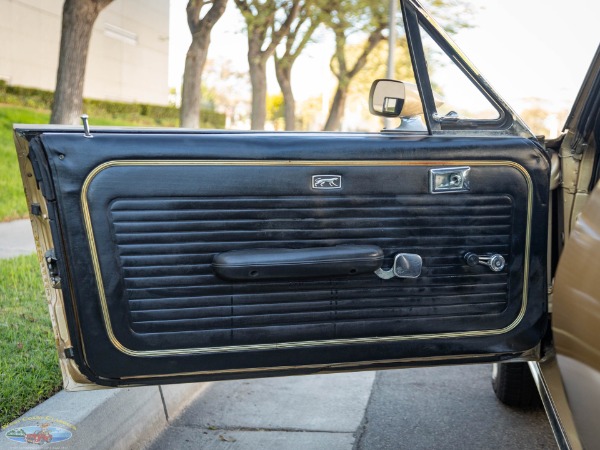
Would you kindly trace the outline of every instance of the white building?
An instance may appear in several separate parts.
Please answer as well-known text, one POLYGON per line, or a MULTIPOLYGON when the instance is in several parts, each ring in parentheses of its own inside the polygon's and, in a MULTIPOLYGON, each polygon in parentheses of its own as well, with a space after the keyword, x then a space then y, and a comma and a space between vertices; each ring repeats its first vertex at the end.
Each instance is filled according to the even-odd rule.
MULTIPOLYGON (((168 103, 169 0, 115 0, 100 13, 95 23, 89 49, 83 97, 105 100, 146 103, 164 105, 168 103)), ((63 0, 0 0, 0 79, 12 85, 54 90, 58 63, 63 0)))

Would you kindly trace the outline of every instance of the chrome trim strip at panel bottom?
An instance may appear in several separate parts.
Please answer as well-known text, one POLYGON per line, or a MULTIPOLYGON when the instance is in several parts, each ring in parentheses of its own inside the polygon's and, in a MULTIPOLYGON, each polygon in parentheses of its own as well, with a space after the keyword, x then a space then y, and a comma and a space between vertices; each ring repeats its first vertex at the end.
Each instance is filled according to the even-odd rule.
POLYGON ((555 356, 539 362, 533 361, 528 362, 529 367, 537 387, 551 427, 559 449, 564 450, 583 450, 583 447, 579 439, 564 389, 561 376, 558 367, 555 356))

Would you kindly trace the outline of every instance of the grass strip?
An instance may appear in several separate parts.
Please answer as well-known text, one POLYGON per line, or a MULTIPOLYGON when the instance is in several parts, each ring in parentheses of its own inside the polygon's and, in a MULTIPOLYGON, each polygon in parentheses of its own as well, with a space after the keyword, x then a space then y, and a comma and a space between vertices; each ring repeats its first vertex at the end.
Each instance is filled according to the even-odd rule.
POLYGON ((4 426, 56 392, 61 389, 62 382, 49 315, 36 254, 0 260, 0 426, 4 426))
POLYGON ((9 220, 24 217, 27 213, 27 207, 20 175, 15 147, 13 140, 13 133, 12 129, 13 123, 48 123, 49 119, 49 113, 34 110, 26 108, 14 107, 0 107, 0 221, 9 220))

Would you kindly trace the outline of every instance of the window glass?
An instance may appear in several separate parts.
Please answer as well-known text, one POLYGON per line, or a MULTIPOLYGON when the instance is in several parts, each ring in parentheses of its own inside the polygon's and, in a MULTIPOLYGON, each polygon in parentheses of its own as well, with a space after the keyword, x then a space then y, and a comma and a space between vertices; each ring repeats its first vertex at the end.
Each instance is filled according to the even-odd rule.
POLYGON ((499 112, 462 71, 435 42, 424 29, 420 28, 424 51, 427 64, 427 68, 436 102, 437 115, 450 117, 457 116, 461 119, 490 120, 499 119, 499 112))

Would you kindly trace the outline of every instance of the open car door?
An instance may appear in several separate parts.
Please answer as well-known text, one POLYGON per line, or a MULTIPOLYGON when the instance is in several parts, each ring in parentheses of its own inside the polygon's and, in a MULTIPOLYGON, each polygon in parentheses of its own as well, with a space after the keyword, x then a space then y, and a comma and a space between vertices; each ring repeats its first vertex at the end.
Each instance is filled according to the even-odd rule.
POLYGON ((402 6, 413 64, 428 129, 427 133, 392 131, 371 134, 228 132, 172 130, 92 129, 90 136, 73 127, 15 126, 15 139, 67 388, 76 389, 88 384, 116 386, 271 376, 437 364, 536 359, 547 327, 546 247, 547 243, 549 160, 544 150, 415 1, 405 1, 402 6), (498 111, 498 119, 481 121, 439 118, 424 59, 419 29, 423 28, 498 111))
POLYGON ((600 251, 600 151, 598 147, 600 128, 600 46, 589 69, 565 126, 567 132, 561 147, 562 185, 558 199, 564 210, 564 222, 559 224, 559 231, 567 238, 559 260, 554 283, 552 328, 556 354, 556 362, 566 394, 567 404, 571 411, 578 436, 584 448, 596 448, 600 439, 597 418, 600 414, 600 301, 600 262, 598 258, 600 251))

